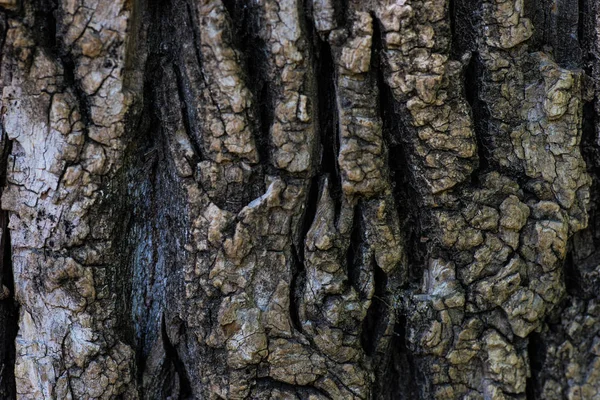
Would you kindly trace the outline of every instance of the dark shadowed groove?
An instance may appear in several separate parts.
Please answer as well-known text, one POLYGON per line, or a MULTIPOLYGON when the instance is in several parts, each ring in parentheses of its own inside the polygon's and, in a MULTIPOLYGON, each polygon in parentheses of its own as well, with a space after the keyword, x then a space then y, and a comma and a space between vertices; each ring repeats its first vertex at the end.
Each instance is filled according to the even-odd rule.
POLYGON ((448 19, 450 31, 452 47, 451 50, 455 50, 458 46, 455 45, 458 39, 457 37, 456 16, 456 0, 448 0, 448 19))
POLYGON ((568 251, 564 266, 564 276, 567 292, 572 296, 583 298, 592 298, 597 296, 600 282, 595 279, 590 280, 586 279, 587 273, 594 270, 600 261, 600 246, 598 204, 600 200, 600 149, 598 145, 596 135, 597 113, 593 102, 587 102, 583 104, 582 121, 582 128, 581 151, 587 167, 587 172, 592 178, 592 183, 590 189, 590 201, 588 207, 589 222, 587 228, 574 234, 574 237, 569 240, 568 251), (583 255, 577 252, 577 247, 573 246, 578 242, 584 242, 593 249, 592 253, 583 255))
POLYGON ((56 54, 58 50, 57 46, 56 23, 55 13, 57 7, 56 3, 51 0, 35 0, 30 3, 30 5, 33 9, 34 21, 34 25, 30 27, 32 35, 33 35, 38 46, 45 48, 52 54, 56 54))
POLYGON ((364 243, 364 238, 362 234, 364 231, 364 227, 361 218, 361 207, 359 202, 359 205, 355 206, 349 245, 348 246, 346 254, 346 272, 348 279, 350 285, 355 289, 357 293, 362 294, 362 290, 359 283, 361 268, 361 259, 364 243))
POLYGON ((290 295, 289 309, 290 317, 293 327, 299 332, 303 332, 299 309, 301 300, 303 295, 303 290, 305 285, 306 273, 302 259, 300 257, 299 252, 295 245, 292 245, 292 255, 291 272, 292 276, 290 284, 290 290, 289 297, 290 295))
POLYGON ((319 139, 321 150, 319 172, 322 176, 328 176, 329 192, 334 203, 337 217, 340 212, 342 191, 341 186, 341 177, 338 164, 339 138, 338 134, 339 128, 339 118, 336 103, 336 87, 335 82, 336 78, 335 65, 329 44, 319 39, 318 35, 314 35, 317 50, 316 61, 316 66, 318 110, 318 127, 319 139))
MULTIPOLYGON (((122 194, 118 197, 122 218, 116 237, 117 251, 121 258, 119 275, 128 277, 119 289, 125 292, 121 313, 120 334, 127 334, 126 340, 135 350, 136 378, 141 398, 158 398, 171 389, 169 385, 176 384, 170 375, 175 373, 175 359, 165 352, 160 356, 165 369, 147 371, 147 360, 155 344, 171 345, 166 343, 162 316, 164 307, 166 286, 161 283, 167 281, 166 260, 172 260, 177 249, 173 242, 180 231, 180 227, 167 227, 168 220, 167 216, 178 204, 181 194, 165 184, 163 177, 173 171, 170 159, 165 157, 166 147, 165 127, 172 127, 174 118, 185 124, 185 109, 179 105, 186 100, 177 84, 178 72, 173 63, 177 48, 173 44, 175 33, 172 26, 172 1, 151 0, 147 4, 148 14, 145 19, 148 29, 147 47, 148 55, 144 72, 143 95, 143 107, 137 125, 131 129, 130 140, 125 153, 123 166, 117 179, 122 194), (145 386, 144 379, 152 379, 151 388, 145 386), (166 65, 170 73, 164 73, 166 65)), ((197 156, 199 151, 188 127, 184 126, 197 156)))
POLYGON ((481 99, 481 86, 480 79, 482 78, 480 61, 478 53, 472 53, 468 64, 463 73, 465 98, 470 107, 471 111, 478 155, 478 163, 471 175, 472 179, 476 181, 481 173, 484 173, 490 170, 490 164, 491 156, 485 139, 488 134, 488 126, 490 118, 490 114, 485 103, 481 99))
POLYGON ((294 385, 279 381, 269 377, 263 377, 255 379, 256 389, 269 390, 278 389, 283 392, 294 393, 298 399, 307 399, 311 394, 317 398, 323 398, 333 400, 327 392, 318 388, 312 386, 294 385))
POLYGON ((582 113, 582 136, 581 141, 582 155, 586 163, 589 172, 596 174, 600 174, 600 151, 599 144, 596 137, 596 127, 599 121, 594 103, 592 101, 584 103, 582 113))
MULTIPOLYGON (((379 94, 378 103, 382 121, 383 137, 388 150, 388 165, 394 201, 398 214, 405 247, 407 270, 388 276, 376 266, 374 270, 375 291, 378 298, 373 305, 375 314, 383 312, 383 307, 388 308, 395 303, 387 304, 391 296, 378 292, 394 290, 392 296, 402 296, 403 288, 417 284, 423 276, 422 267, 425 263, 427 252, 424 226, 427 226, 426 213, 421 212, 419 196, 412 180, 411 168, 403 137, 407 137, 406 132, 407 128, 403 123, 404 119, 400 111, 400 107, 384 77, 384 66, 381 54, 383 47, 381 26, 377 18, 373 16, 375 21, 373 38, 374 58, 372 65, 376 68, 378 90, 379 94)), ((388 310, 395 313, 395 323, 387 347, 381 350, 383 354, 375 354, 377 362, 372 398, 380 400, 413 399, 421 398, 417 379, 418 371, 414 356, 406 345, 406 318, 395 310, 388 310)), ((383 327, 384 319, 380 316, 379 323, 383 327)), ((376 349, 365 349, 370 352, 376 349)))
POLYGON ((228 0, 223 3, 228 10, 233 24, 233 41, 242 57, 243 73, 243 78, 249 90, 253 94, 255 113, 258 119, 255 124, 254 137, 261 164, 268 168, 270 164, 269 139, 271 126, 274 120, 273 103, 274 94, 268 74, 269 69, 267 57, 268 52, 267 45, 264 40, 259 34, 259 30, 263 29, 258 7, 255 2, 247 2, 236 0, 228 0))
MULTIPOLYGON (((583 50, 588 47, 587 41, 586 34, 589 30, 587 26, 587 18, 593 15, 587 4, 587 0, 578 0, 578 16, 577 33, 579 46, 583 50)), ((586 53, 584 51, 584 59, 586 53)))
MULTIPOLYGON (((252 80, 256 83, 250 86, 250 90, 257 94, 256 98, 256 102, 258 109, 258 127, 255 137, 256 145, 259 157, 264 166, 270 166, 269 160, 270 160, 269 144, 270 130, 274 120, 273 103, 271 89, 269 84, 269 80, 263 77, 252 80), (254 85, 254 91, 252 88, 254 85)), ((261 70, 261 68, 253 67, 256 62, 248 62, 248 71, 261 70)), ((258 75, 251 74, 254 76, 257 77, 258 75)))
MULTIPOLYGON (((256 121, 250 121, 254 125, 252 131, 261 165, 274 175, 279 174, 270 165, 269 139, 270 135, 270 129, 274 119, 273 110, 273 89, 270 84, 271 79, 268 75, 269 67, 267 57, 268 52, 267 45, 258 32, 263 28, 258 6, 256 2, 240 2, 236 0, 224 0, 223 5, 229 17, 231 25, 230 37, 231 45, 240 57, 241 71, 241 78, 248 89, 252 94, 256 121)), ((208 81, 202 66, 202 53, 199 45, 202 33, 190 0, 186 0, 187 8, 195 45, 198 63, 204 83, 208 88, 208 81)))
POLYGON ((235 24, 236 20, 237 12, 239 8, 237 6, 237 0, 222 0, 222 2, 228 13, 231 19, 234 23, 233 25, 234 27, 239 26, 235 24))
POLYGON ((481 98, 483 73, 483 65, 476 50, 476 24, 474 12, 481 6, 477 0, 451 0, 449 14, 451 26, 453 25, 451 49, 452 58, 465 61, 465 57, 468 56, 468 63, 463 66, 463 83, 456 88, 464 87, 464 96, 470 107, 478 155, 478 163, 471 174, 472 184, 477 184, 478 178, 481 174, 487 172, 493 168, 499 168, 498 164, 491 166, 492 160, 490 152, 489 133, 489 122, 491 117, 486 104, 481 98))
MULTIPOLYGON (((153 219, 152 230, 153 246, 157 248, 151 269, 155 275, 155 284, 142 282, 152 293, 154 310, 149 323, 152 329, 162 337, 164 353, 160 354, 167 369, 173 368, 181 389, 178 399, 200 398, 210 390, 198 380, 198 376, 209 366, 218 373, 225 374, 228 367, 223 358, 223 350, 202 345, 196 340, 191 339, 184 322, 178 317, 177 306, 181 304, 184 279, 181 266, 189 261, 187 250, 182 252, 181 245, 190 239, 186 236, 191 222, 189 218, 190 212, 182 179, 177 173, 174 158, 170 156, 169 143, 176 131, 183 128, 184 116, 179 101, 176 72, 173 67, 173 61, 182 62, 181 30, 172 28, 188 29, 190 44, 193 36, 196 41, 191 61, 201 67, 202 60, 200 56, 198 24, 188 1, 180 0, 162 2, 156 1, 157 29, 150 29, 155 37, 150 49, 153 53, 149 59, 156 65, 146 80, 151 88, 150 111, 159 117, 155 127, 150 133, 155 136, 155 150, 159 159, 159 166, 156 170, 156 177, 151 182, 154 200, 148 215, 153 219), (160 314, 157 320, 153 317, 156 313, 160 314), (193 23, 194 29, 188 26, 193 23)), ((201 322, 207 326, 218 326, 216 311, 222 298, 218 296, 207 298, 200 293, 207 315, 201 322)), ((149 370, 143 377, 154 381, 161 378, 161 371, 149 370)), ((206 79, 200 82, 199 90, 206 90, 206 79)), ((151 393, 148 398, 159 398, 157 394, 151 393)))
POLYGON ((476 46, 476 27, 475 14, 482 3, 480 0, 450 0, 448 13, 449 23, 451 30, 450 58, 456 60, 460 60, 465 53, 473 51, 476 46))
POLYGON ((87 134, 89 126, 91 122, 91 107, 88 96, 83 90, 75 77, 74 70, 75 72, 75 65, 71 55, 69 54, 62 54, 59 58, 63 67, 63 77, 66 88, 71 88, 77 100, 82 121, 84 125, 84 131, 87 141, 89 138, 87 134))
POLYGON ((534 332, 529 335, 527 350, 530 366, 531 376, 526 379, 526 400, 535 400, 540 399, 539 394, 539 388, 536 380, 543 367, 543 360, 540 355, 544 354, 543 343, 540 337, 540 334, 534 332))
MULTIPOLYGON (((592 85, 597 89, 598 84, 597 79, 599 55, 597 53, 598 49, 594 39, 596 39, 594 20, 597 13, 600 12, 600 5, 594 3, 587 0, 579 0, 579 18, 578 30, 579 40, 583 55, 583 65, 581 66, 587 75, 593 79, 584 79, 583 85, 592 85)), ((583 104, 581 134, 581 145, 582 155, 586 163, 588 172, 593 178, 593 188, 597 185, 600 174, 600 144, 597 137, 597 128, 600 121, 598 114, 599 99, 597 93, 595 96, 583 104)), ((592 199, 597 199, 598 197, 592 195, 592 199)))
POLYGON ((411 167, 408 157, 408 151, 402 139, 408 137, 407 128, 404 124, 405 119, 399 110, 400 106, 395 99, 391 89, 386 83, 384 75, 384 67, 381 53, 383 48, 381 27, 379 22, 374 15, 374 26, 373 45, 375 58, 372 64, 376 68, 378 92, 378 104, 381 115, 383 136, 388 152, 388 165, 393 196, 400 223, 400 230, 403 234, 408 271, 401 271, 400 281, 405 284, 406 281, 417 282, 422 278, 422 266, 425 265, 426 245, 424 238, 424 228, 427 224, 426 215, 419 206, 421 199, 412 178, 411 167))
POLYGON ((302 221, 300 228, 300 234, 298 238, 295 238, 292 248, 293 261, 292 266, 292 277, 290 285, 290 315, 294 326, 298 331, 302 332, 302 326, 299 315, 299 308, 302 297, 306 279, 305 260, 305 244, 306 236, 314 220, 317 210, 319 198, 323 183, 319 181, 319 177, 315 176, 310 183, 306 200, 306 206, 303 212, 302 221))
POLYGON ((551 54, 557 64, 563 67, 576 68, 580 66, 584 54, 580 32, 582 21, 582 15, 581 11, 585 6, 586 0, 525 0, 524 5, 525 17, 532 21, 534 28, 532 37, 528 41, 528 47, 530 52, 542 51, 551 54))
MULTIPOLYGON (((373 274, 374 293, 369 307, 361 328, 360 342, 364 352, 368 356, 373 356, 376 350, 380 340, 385 332, 389 319, 390 308, 386 302, 390 300, 387 295, 388 287, 388 277, 378 264, 373 256, 370 261, 373 274)), ((373 42, 370 65, 374 66, 372 73, 372 79, 379 89, 384 84, 382 75, 379 69, 381 63, 380 56, 382 49, 381 34, 380 27, 377 22, 376 15, 371 15, 374 21, 373 42)), ((381 98, 388 93, 377 90, 378 100, 378 108, 382 122, 382 128, 383 130, 384 110, 389 111, 389 99, 381 98)), ((386 159, 390 158, 384 152, 386 159)))
POLYGON ((386 303, 387 293, 387 276, 383 270, 379 267, 373 258, 372 263, 374 275, 374 286, 375 288, 373 297, 362 326, 360 340, 362 348, 367 356, 373 356, 380 340, 386 329, 389 318, 390 306, 386 303))
POLYGON ((182 121, 195 154, 198 160, 188 160, 192 165, 204 158, 202 154, 202 148, 197 139, 199 136, 194 119, 195 108, 191 99, 192 96, 190 92, 187 88, 189 84, 184 72, 180 67, 180 63, 174 62, 173 65, 177 86, 178 94, 182 111, 182 121))
POLYGON ((398 315, 398 319, 394 327, 393 332, 388 349, 383 358, 383 364, 381 369, 386 372, 386 376, 378 380, 374 388, 373 399, 382 400, 408 400, 428 398, 423 396, 419 388, 424 379, 423 377, 418 377, 420 373, 418 369, 413 356, 406 346, 406 318, 398 315))
POLYGON ((599 56, 598 53, 596 29, 596 20, 597 16, 600 11, 600 3, 595 0, 578 0, 578 24, 577 29, 578 41, 582 54, 582 64, 581 66, 589 76, 593 76, 594 63, 597 65, 599 56))
MULTIPOLYGON (((205 159, 201 142, 202 135, 196 119, 196 102, 190 88, 190 82, 183 58, 183 45, 188 39, 181 40, 181 36, 185 37, 190 36, 195 37, 192 30, 184 21, 188 19, 193 28, 194 19, 192 17, 192 8, 188 6, 178 6, 182 3, 170 0, 160 5, 154 6, 153 24, 155 29, 150 29, 154 36, 153 57, 160 58, 171 63, 175 78, 179 101, 181 105, 182 121, 191 145, 198 160, 189 160, 190 164, 205 159)), ((158 81, 161 76, 156 73, 158 81)), ((202 67, 199 61, 198 68, 202 67)), ((200 57, 198 52, 195 57, 200 57)), ((160 69, 160 63, 156 64, 160 69)))
POLYGON ((75 65, 73 57, 57 35, 56 4, 49 0, 40 0, 33 2, 34 12, 34 26, 31 27, 31 31, 35 39, 36 44, 45 50, 61 64, 63 71, 63 85, 62 90, 66 91, 70 88, 77 99, 85 136, 88 140, 87 132, 91 119, 90 106, 88 96, 83 90, 75 77, 75 65))
POLYGON ((157 275, 158 243, 152 250, 147 264, 142 264, 135 253, 159 237, 156 231, 157 214, 156 210, 157 192, 155 188, 159 163, 159 142, 162 125, 154 107, 157 106, 155 88, 161 81, 159 74, 160 56, 159 45, 161 40, 160 36, 159 5, 154 0, 149 2, 149 26, 151 34, 148 40, 149 53, 144 72, 143 99, 143 110, 129 151, 125 156, 124 168, 127 174, 125 186, 133 221, 124 231, 123 249, 122 253, 126 257, 131 277, 131 319, 133 327, 133 347, 136 351, 137 380, 139 389, 143 391, 143 377, 146 367, 146 359, 156 338, 161 334, 159 324, 153 325, 151 315, 155 309, 155 305, 159 300, 153 290, 153 281, 157 275), (152 299, 148 305, 146 298, 152 299))
MULTIPOLYGON (((161 326, 161 333, 164 345, 165 354, 168 360, 173 363, 176 372, 178 376, 180 389, 179 394, 179 399, 185 399, 192 398, 193 393, 192 388, 184 363, 179 356, 177 350, 170 340, 167 333, 165 320, 163 315, 161 326)), ((181 328, 183 328, 183 321, 181 321, 181 328)))
MULTIPOLYGON (((570 240, 569 251, 565 265, 565 282, 569 295, 581 298, 593 298, 598 296, 598 287, 600 283, 597 279, 586 279, 590 276, 587 273, 596 269, 600 258, 600 218, 598 206, 600 201, 600 144, 598 140, 598 131, 600 120, 598 113, 600 104, 597 93, 591 98, 587 98, 583 105, 581 129, 581 152, 587 168, 587 173, 592 177, 592 183, 590 189, 590 201, 588 207, 589 222, 587 227, 582 231, 575 233, 574 239, 570 240), (586 257, 580 256, 575 250, 573 244, 579 239, 587 243, 594 251, 586 257)), ((589 90, 589 86, 597 90, 598 86, 598 52, 595 21, 600 8, 598 2, 591 0, 578 0, 578 23, 577 30, 579 45, 582 52, 582 63, 581 67, 587 76, 583 81, 584 91, 589 90)))
POLYGON ((350 0, 332 0, 335 8, 335 17, 338 23, 338 26, 342 27, 344 26, 348 26, 348 14, 351 9, 350 4, 350 0))
POLYGON ((546 41, 546 31, 545 27, 548 19, 548 6, 549 8, 548 0, 524 0, 524 15, 531 20, 535 28, 531 37, 528 42, 530 47, 534 52, 542 49, 543 45, 546 41))
MULTIPOLYGON (((12 259, 12 247, 8 225, 9 213, 0 207, 0 252, 0 293, 4 294, 4 288, 8 289, 8 297, 0 300, 0 366, 1 370, 0 379, 0 397, 12 400, 16 398, 16 384, 14 371, 16 359, 15 339, 19 328, 18 323, 18 305, 14 297, 14 279, 12 259)), ((8 160, 12 150, 12 143, 4 131, 0 140, 1 151, 0 156, 0 196, 6 186, 6 178, 8 166, 8 160)), ((6 17, 3 13, 0 17, 0 62, 4 55, 4 46, 8 26, 6 17)))
MULTIPOLYGON (((12 250, 10 236, 10 231, 8 227, 8 211, 0 210, 0 227, 1 231, 0 248, 1 253, 0 258, 0 293, 3 297, 0 301, 0 397, 7 400, 16 399, 16 385, 14 372, 16 357, 15 341, 18 330, 18 306, 14 297, 14 280, 12 260, 12 250), (8 293, 3 292, 7 289, 8 293)), ((8 140, 5 132, 2 136, 2 152, 0 160, 0 195, 6 184, 6 176, 8 160, 12 147, 12 142, 8 140)))
POLYGON ((568 248, 569 250, 566 256, 563 268, 564 270, 564 274, 565 286, 568 293, 573 296, 582 296, 585 292, 585 288, 582 287, 582 283, 581 274, 579 270, 575 266, 573 252, 573 242, 571 238, 568 243, 568 248))

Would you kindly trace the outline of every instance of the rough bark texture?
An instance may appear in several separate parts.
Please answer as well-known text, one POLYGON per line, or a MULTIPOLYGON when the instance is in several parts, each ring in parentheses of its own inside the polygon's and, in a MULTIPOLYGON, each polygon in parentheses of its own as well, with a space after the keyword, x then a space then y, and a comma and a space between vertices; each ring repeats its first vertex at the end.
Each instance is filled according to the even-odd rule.
POLYGON ((600 5, 591 0, 0 0, 0 59, 2 95, 0 157, 0 399, 600 399, 600 118, 600 5))

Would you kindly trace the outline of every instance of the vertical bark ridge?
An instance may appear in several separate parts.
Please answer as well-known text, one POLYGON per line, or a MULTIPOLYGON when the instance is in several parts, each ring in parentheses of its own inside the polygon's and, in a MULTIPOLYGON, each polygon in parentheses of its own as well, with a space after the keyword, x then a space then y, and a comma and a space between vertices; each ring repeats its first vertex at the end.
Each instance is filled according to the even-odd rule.
MULTIPOLYGON (((598 127, 596 115, 597 97, 590 93, 598 88, 585 76, 583 95, 586 102, 583 106, 581 126, 582 134, 581 145, 588 172, 593 179, 590 190, 589 219, 588 227, 574 234, 569 244, 569 252, 565 269, 566 297, 556 312, 549 316, 535 337, 536 349, 536 357, 532 361, 531 398, 596 398, 600 390, 597 378, 600 364, 597 353, 597 339, 592 332, 598 329, 597 290, 599 283, 597 276, 598 259, 597 255, 598 203, 598 127)), ((580 55, 581 61, 577 64, 592 78, 596 76, 598 32, 595 24, 598 14, 597 5, 582 0, 579 4, 577 37, 581 52, 575 54, 580 55)), ((566 42, 572 41, 570 36, 566 42)))
POLYGON ((119 227, 111 213, 120 211, 119 200, 109 205, 119 195, 110 184, 122 163, 129 127, 125 115, 136 121, 136 104, 140 100, 139 81, 136 70, 125 70, 126 58, 139 56, 143 67, 143 49, 129 55, 126 50, 128 36, 143 35, 140 30, 128 31, 131 13, 137 4, 88 2, 86 9, 69 2, 37 2, 24 2, 10 15, 2 65, 4 85, 3 102, 4 130, 13 142, 2 206, 9 211, 15 282, 15 297, 19 304, 19 332, 16 339, 16 389, 19 398, 89 398, 136 397, 134 355, 129 343, 126 326, 130 324, 117 307, 118 302, 129 300, 118 287, 128 287, 126 274, 115 255, 116 244, 112 240, 119 227))
MULTIPOLYGON (((527 359, 521 339, 540 326, 545 317, 562 298, 563 290, 561 266, 566 254, 566 238, 586 224, 585 206, 588 181, 577 145, 568 145, 549 154, 557 154, 557 159, 536 154, 535 149, 543 146, 528 143, 522 146, 529 154, 520 153, 514 138, 519 137, 510 126, 521 126, 521 118, 532 118, 532 112, 524 117, 520 108, 513 108, 509 102, 519 99, 543 106, 550 132, 564 132, 575 137, 574 143, 578 143, 581 106, 581 79, 577 72, 561 69, 547 56, 536 52, 527 68, 537 64, 538 76, 529 76, 524 72, 504 72, 503 68, 519 68, 515 59, 501 65, 497 51, 520 57, 527 52, 522 44, 531 36, 532 29, 529 21, 522 17, 522 3, 483 2, 471 5, 479 8, 476 18, 477 55, 482 59, 483 85, 478 92, 490 113, 489 128, 474 131, 488 136, 491 161, 512 171, 506 175, 475 170, 474 186, 458 175, 466 184, 455 184, 433 192, 438 208, 432 210, 441 242, 431 244, 436 258, 430 258, 422 289, 407 298, 406 306, 410 311, 410 341, 415 351, 423 356, 421 362, 441 373, 430 373, 435 398, 485 394, 500 398, 506 393, 525 395, 527 359), (566 162, 578 171, 572 183, 556 180, 544 170, 556 163, 566 162), (432 317, 416 310, 426 304, 440 314, 437 322, 422 324, 432 317), (535 186, 552 185, 555 196, 547 197, 535 186), (557 104, 557 90, 567 90, 570 94, 557 104), (501 87, 505 92, 491 90, 505 79, 514 83, 501 87), (553 238, 552 251, 543 244, 545 235, 553 238), (526 85, 524 81, 537 83, 538 90, 526 85), (520 184, 525 186, 527 195, 523 197, 520 184), (537 203, 531 199, 531 191, 538 199, 537 203), (518 371, 513 374, 504 374, 505 370, 518 371), (569 83, 562 88, 562 79, 569 83), (537 183, 540 178, 549 183, 537 183), (562 159, 563 152, 571 155, 562 159)), ((391 85, 400 101, 416 92, 421 101, 440 93, 439 86, 419 88, 417 79, 414 86, 391 85)), ((411 26, 412 17, 419 18, 418 10, 411 4, 392 15, 403 16, 404 38, 410 38, 411 32, 427 32, 426 28, 411 26)), ((443 21, 435 37, 436 44, 423 47, 444 50, 443 21)), ((409 100, 407 104, 418 130, 422 123, 409 100)), ((408 56, 423 59, 419 51, 407 46, 408 56)), ((472 129, 467 139, 471 150, 476 148, 472 129)), ((471 113, 466 113, 465 126, 471 127, 471 113)), ((459 15, 456 26, 465 26, 459 15)), ((451 104, 465 106, 465 99, 451 104)), ((387 14, 383 11, 379 17, 385 20, 387 14)), ((435 114, 428 110, 427 118, 435 114)), ((413 34, 416 40, 425 40, 413 34)))
POLYGON ((194 171, 200 184, 218 206, 233 212, 237 212, 252 199, 259 195, 263 189, 262 166, 258 165, 260 152, 257 147, 258 127, 256 120, 255 94, 251 94, 242 54, 235 46, 234 33, 231 17, 221 2, 187 2, 188 6, 190 30, 194 32, 193 40, 182 47, 184 69, 190 84, 187 88, 191 97, 189 107, 195 109, 196 119, 200 127, 205 157, 194 171), (196 49, 196 59, 192 58, 191 49, 196 49), (222 181, 228 182, 223 186, 222 181))

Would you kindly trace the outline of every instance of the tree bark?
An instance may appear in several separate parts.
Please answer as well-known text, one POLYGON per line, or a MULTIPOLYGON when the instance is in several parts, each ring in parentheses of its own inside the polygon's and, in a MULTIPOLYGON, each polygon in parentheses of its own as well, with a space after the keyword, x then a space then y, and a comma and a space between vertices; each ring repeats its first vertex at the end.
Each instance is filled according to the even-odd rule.
POLYGON ((596 218, 600 199, 600 87, 600 6, 592 0, 0 0, 0 63, 2 94, 0 161, 0 399, 600 399, 600 219, 596 218))

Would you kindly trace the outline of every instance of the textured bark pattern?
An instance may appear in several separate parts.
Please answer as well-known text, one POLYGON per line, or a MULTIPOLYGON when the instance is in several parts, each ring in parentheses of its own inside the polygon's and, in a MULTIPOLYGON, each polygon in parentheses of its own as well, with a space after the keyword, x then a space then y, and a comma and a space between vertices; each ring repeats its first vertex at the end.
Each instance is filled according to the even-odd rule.
POLYGON ((600 198, 600 104, 596 82, 600 77, 600 8, 594 1, 454 0, 21 0, 0 0, 2 102, 0 250, 0 397, 23 399, 575 399, 600 399, 600 216, 596 215, 600 198))

